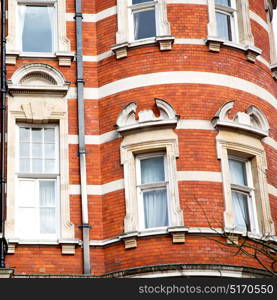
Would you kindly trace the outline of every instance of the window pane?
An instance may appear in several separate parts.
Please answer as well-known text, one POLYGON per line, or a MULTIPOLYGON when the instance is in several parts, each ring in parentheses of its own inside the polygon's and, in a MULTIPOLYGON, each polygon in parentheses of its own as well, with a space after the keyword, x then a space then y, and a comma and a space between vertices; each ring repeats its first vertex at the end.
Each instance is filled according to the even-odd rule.
POLYGON ((223 39, 231 41, 232 40, 231 23, 230 16, 228 15, 217 12, 216 15, 217 26, 218 36, 223 39))
POLYGON ((19 171, 25 173, 29 173, 30 171, 30 159, 25 158, 21 158, 19 162, 19 171))
POLYGON ((35 181, 33 180, 25 180, 21 179, 23 180, 19 180, 18 185, 18 203, 20 207, 34 207, 35 205, 35 181))
POLYGON ((53 144, 45 144, 44 147, 45 154, 45 158, 55 158, 55 145, 53 144))
POLYGON ((52 181, 42 180, 39 182, 40 196, 40 206, 45 207, 51 207, 55 206, 55 181, 52 181))
POLYGON ((20 143, 20 148, 19 153, 20 157, 25 157, 25 158, 30 156, 30 144, 28 143, 20 143))
POLYGON ((33 237, 36 232, 37 228, 37 223, 36 225, 37 220, 36 215, 36 209, 34 208, 20 208, 19 210, 19 214, 17 222, 18 226, 17 227, 18 229, 18 233, 20 237, 33 237))
POLYGON ((32 157, 35 158, 42 158, 42 144, 38 144, 40 143, 36 144, 32 144, 32 157))
POLYGON ((55 164, 56 161, 52 159, 53 160, 48 159, 46 160, 45 161, 45 173, 53 173, 57 172, 55 164))
POLYGON ((44 133, 44 142, 47 143, 54 143, 55 141, 55 130, 52 128, 45 128, 44 133))
POLYGON ((32 159, 32 173, 41 173, 43 172, 42 165, 42 159, 32 159))
POLYGON ((153 2, 153 0, 132 0, 132 3, 133 5, 136 4, 148 2, 153 2))
POLYGON ((143 194, 144 208, 145 228, 149 228, 167 226, 168 224, 168 213, 167 202, 166 189, 162 189, 164 190, 157 190, 145 192, 143 194))
POLYGON ((235 218, 235 225, 236 229, 238 229, 246 231, 250 231, 250 223, 248 207, 248 202, 247 204, 248 196, 244 194, 237 192, 232 192, 233 207, 235 218))
POLYGON ((40 205, 40 233, 55 233, 56 231, 56 227, 55 214, 56 210, 55 205, 56 205, 55 192, 55 183, 56 182, 52 181, 41 180, 39 183, 40 205))
POLYGON ((25 52, 52 52, 53 44, 53 31, 52 27, 54 19, 53 17, 54 7, 42 6, 31 6, 21 6, 21 8, 24 12, 22 18, 23 16, 22 25, 22 50, 25 52))
POLYGON ((165 157, 161 156, 160 157, 156 157, 152 158, 144 159, 141 160, 141 182, 142 184, 160 182, 165 181, 164 164, 164 158, 165 157))
POLYGON ((19 138, 20 142, 29 142, 30 140, 30 128, 24 128, 20 127, 19 132, 19 138))
POLYGON ((40 233, 45 234, 52 234, 56 233, 56 231, 55 208, 41 208, 40 211, 40 233))
POLYGON ((156 36, 156 28, 155 13, 155 9, 150 9, 152 10, 148 10, 134 13, 134 36, 135 40, 152 37, 156 36))
POLYGON ((240 161, 229 159, 229 165, 231 176, 231 183, 234 184, 247 186, 246 168, 245 163, 240 161))
POLYGON ((32 128, 32 140, 33 144, 35 142, 42 142, 42 129, 40 128, 32 128))
POLYGON ((220 5, 231 6, 231 1, 229 0, 215 0, 215 3, 220 5))

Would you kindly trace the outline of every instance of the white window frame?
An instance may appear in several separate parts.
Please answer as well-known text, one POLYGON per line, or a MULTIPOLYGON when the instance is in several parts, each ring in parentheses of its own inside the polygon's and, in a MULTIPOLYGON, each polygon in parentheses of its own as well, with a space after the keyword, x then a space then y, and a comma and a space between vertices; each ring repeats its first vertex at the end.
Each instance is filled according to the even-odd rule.
MULTIPOLYGON (((257 213, 256 203, 255 196, 255 188, 253 182, 251 160, 246 158, 241 157, 232 155, 228 155, 228 164, 230 159, 233 160, 241 162, 245 164, 245 166, 247 185, 239 185, 231 183, 230 182, 231 193, 234 192, 238 192, 247 195, 247 207, 249 216, 250 228, 249 232, 256 234, 258 234, 257 213)), ((242 229, 238 228, 234 229, 239 231, 242 229)), ((236 214, 235 210, 234 212, 234 216, 236 214)), ((229 176, 230 176, 231 179, 231 173, 229 176)), ((230 169, 229 167, 229 171, 230 173, 230 169)), ((233 202, 233 197, 232 200, 233 202)))
POLYGON ((160 229, 169 227, 171 223, 171 215, 170 210, 171 212, 169 193, 168 167, 167 162, 166 156, 164 152, 153 152, 155 153, 139 154, 136 157, 136 161, 137 189, 137 195, 139 211, 139 229, 147 231, 147 230, 160 229), (143 195, 143 191, 150 190, 157 190, 161 188, 166 188, 167 200, 168 225, 159 227, 145 228, 145 221, 143 195), (164 170, 165 174, 165 181, 149 184, 141 184, 141 161, 149 158, 153 158, 155 157, 163 157, 164 170))
POLYGON ((59 228, 60 220, 59 216, 60 214, 60 176, 59 153, 59 126, 56 124, 35 124, 17 123, 16 126, 16 175, 16 187, 17 187, 15 192, 16 196, 16 216, 15 220, 19 220, 20 216, 19 212, 20 208, 20 196, 17 191, 18 191, 18 185, 21 180, 31 181, 35 182, 35 194, 36 198, 34 207, 36 210, 36 219, 34 224, 37 228, 32 235, 27 233, 23 236, 20 236, 19 233, 18 223, 16 221, 16 233, 21 239, 26 240, 36 240, 51 241, 56 240, 60 237, 60 232, 59 228), (56 168, 57 166, 56 172, 50 173, 31 173, 33 172, 24 173, 19 171, 19 148, 20 144, 19 137, 19 130, 21 127, 32 128, 54 128, 55 132, 55 143, 56 145, 55 150, 56 168), (44 180, 55 181, 55 199, 56 207, 55 213, 56 221, 56 232, 52 234, 42 234, 38 232, 40 219, 39 216, 39 182, 44 180))
MULTIPOLYGON (((231 6, 220 5, 215 3, 215 13, 219 13, 224 14, 228 16, 230 16, 230 23, 231 29, 230 27, 231 33, 231 38, 232 38, 230 42, 238 42, 238 35, 239 37, 238 28, 238 24, 237 11, 236 0, 231 0, 231 6)), ((221 37, 217 36, 220 38, 223 38, 221 37)))
POLYGON ((160 32, 159 25, 159 11, 157 7, 158 1, 156 0, 143 3, 136 4, 132 5, 132 0, 128 0, 128 6, 129 24, 130 28, 129 33, 129 40, 132 44, 132 42, 143 41, 152 40, 157 36, 159 36, 159 30, 160 32), (156 35, 151 37, 140 39, 135 39, 134 30, 134 13, 136 13, 141 12, 149 10, 153 10, 154 8, 155 12, 155 25, 156 35))
POLYGON ((17 47, 23 55, 32 56, 47 56, 51 55, 54 56, 54 55, 57 50, 57 27, 58 29, 57 22, 58 24, 57 15, 57 1, 55 0, 49 0, 45 1, 37 0, 17 0, 17 20, 18 18, 17 27, 17 39, 18 43, 17 47), (23 6, 27 6, 48 7, 53 7, 54 9, 54 19, 52 37, 52 51, 48 52, 24 52, 23 50, 22 31, 21 29, 22 25, 22 21, 20 15, 20 7, 23 6))

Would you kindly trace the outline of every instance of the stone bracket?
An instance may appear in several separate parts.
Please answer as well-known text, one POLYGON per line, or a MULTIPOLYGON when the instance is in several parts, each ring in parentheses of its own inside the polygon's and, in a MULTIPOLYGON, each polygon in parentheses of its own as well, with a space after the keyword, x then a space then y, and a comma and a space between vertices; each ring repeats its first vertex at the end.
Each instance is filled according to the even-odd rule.
POLYGON ((168 228, 168 232, 172 235, 172 243, 175 244, 181 244, 185 243, 185 235, 187 231, 188 233, 188 229, 187 227, 179 226, 175 226, 177 227, 172 227, 168 228))

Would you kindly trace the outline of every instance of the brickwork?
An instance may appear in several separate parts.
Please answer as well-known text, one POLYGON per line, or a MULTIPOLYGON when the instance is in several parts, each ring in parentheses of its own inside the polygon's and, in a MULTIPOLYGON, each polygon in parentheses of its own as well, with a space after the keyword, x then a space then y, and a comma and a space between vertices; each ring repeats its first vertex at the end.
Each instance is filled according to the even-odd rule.
MULTIPOLYGON (((111 47, 116 43, 117 15, 112 14, 96 22, 83 22, 83 55, 89 58, 84 59, 85 101, 85 135, 96 137, 114 131, 117 118, 121 110, 130 102, 137 102, 139 112, 144 109, 157 109, 154 105, 154 98, 164 99, 171 105, 182 120, 200 120, 210 122, 222 105, 231 100, 236 101, 230 117, 239 111, 245 111, 250 105, 254 105, 266 115, 270 126, 269 136, 275 143, 275 148, 264 142, 268 166, 267 175, 268 184, 275 188, 275 195, 269 194, 272 217, 277 228, 276 188, 277 184, 277 119, 276 108, 277 86, 269 68, 270 60, 269 38, 268 32, 252 19, 251 27, 255 42, 255 46, 263 50, 262 57, 268 64, 259 59, 254 63, 247 61, 243 51, 233 47, 223 46, 218 54, 210 51, 203 41, 207 36, 208 10, 207 5, 176 4, 170 3, 167 8, 172 34, 177 39, 196 39, 202 43, 195 44, 187 42, 183 44, 176 41, 171 51, 160 51, 157 45, 146 45, 129 49, 127 58, 117 60, 113 54, 99 60, 99 55, 111 51, 111 47), (228 83, 212 84, 171 82, 167 84, 158 83, 148 86, 126 87, 122 90, 113 90, 107 87, 107 94, 101 98, 101 92, 107 84, 119 85, 126 79, 137 75, 137 83, 147 74, 166 73, 169 79, 177 72, 205 72, 217 75, 226 75, 229 79, 238 78, 251 85, 252 92, 242 91, 242 86, 230 87, 228 83), (266 95, 263 99, 255 93, 259 89, 266 95), (99 95, 97 100, 89 92, 99 88, 93 95, 99 95), (275 108, 270 101, 270 97, 275 97, 275 108)), ((223 264, 262 268, 256 261, 242 254, 234 256, 235 249, 221 244, 210 239, 213 235, 187 233, 185 244, 173 244, 170 234, 155 235, 137 238, 137 248, 126 250, 121 239, 103 246, 91 246, 91 263, 93 276, 130 268, 152 265, 182 263, 200 263, 223 264)), ((184 217, 184 226, 191 228, 224 228, 224 198, 222 182, 178 180, 180 204, 184 217)), ((60 245, 32 245, 16 244, 15 253, 6 255, 6 267, 14 267, 17 274, 82 274, 82 248, 77 244, 74 255, 62 254, 60 245)), ((178 128, 174 130, 178 137, 179 153, 177 160, 177 172, 186 171, 199 171, 221 173, 221 164, 217 157, 216 144, 217 131, 211 128, 203 129, 190 129, 178 128)), ((124 188, 115 191, 89 194, 88 199, 89 223, 92 227, 90 234, 90 241, 105 241, 116 238, 124 233, 124 218, 126 214, 126 206, 124 188)), ((124 138, 116 138, 102 143, 88 143, 86 147, 87 173, 87 183, 91 188, 124 179, 124 174, 120 159, 120 144, 124 138)), ((76 64, 74 60, 70 67, 60 67, 56 59, 25 58, 20 56, 15 65, 7 65, 8 80, 17 69, 27 64, 37 62, 48 64, 59 70, 67 81, 71 82, 70 89, 76 89, 76 64)), ((81 195, 71 194, 70 199, 70 222, 74 224, 75 240, 82 240, 81 223, 81 195)), ((69 158, 69 184, 79 188, 80 178, 78 145, 73 143, 68 146, 69 158)), ((78 129, 77 101, 73 96, 67 98, 68 122, 68 136, 77 139, 78 129)), ((93 16, 117 5, 115 0, 83 1, 83 13, 93 16)), ((250 9, 266 22, 266 14, 263 0, 249 0, 250 9)), ((67 20, 67 37, 71 43, 71 51, 75 52, 75 21, 67 20)), ((75 6, 73 0, 66 0, 66 13, 74 14, 75 6)))

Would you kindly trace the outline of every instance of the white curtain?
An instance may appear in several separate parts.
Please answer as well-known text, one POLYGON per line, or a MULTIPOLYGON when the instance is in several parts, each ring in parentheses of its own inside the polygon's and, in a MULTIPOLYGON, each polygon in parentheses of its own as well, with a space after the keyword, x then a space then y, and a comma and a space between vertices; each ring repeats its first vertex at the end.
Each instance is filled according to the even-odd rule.
POLYGON ((40 196, 40 233, 55 233, 56 229, 55 215, 56 211, 55 204, 56 206, 55 195, 55 181, 45 181, 43 180, 39 182, 40 196))
POLYGON ((140 20, 139 15, 141 14, 137 13, 133 13, 134 23, 134 35, 135 39, 138 39, 139 26, 140 26, 139 22, 140 20))
POLYGON ((22 48, 23 46, 23 35, 25 23, 26 11, 26 6, 24 5, 19 5, 19 21, 20 23, 18 27, 19 39, 19 41, 22 48))
POLYGON ((159 182, 163 182, 165 180, 164 171, 164 160, 163 156, 159 156, 161 157, 157 157, 146 159, 141 160, 141 183, 143 184, 159 182))
POLYGON ((148 191, 143 193, 144 205, 145 229, 146 228, 152 228, 166 226, 168 225, 168 214, 166 189, 159 189, 161 190, 148 191))
POLYGON ((245 164, 246 163, 235 160, 229 159, 229 165, 231 176, 231 183, 239 185, 246 186, 247 184, 246 175, 245 164))
POLYGON ((215 0, 215 4, 224 5, 226 6, 230 6, 231 2, 230 4, 230 0, 215 0))
POLYGON ((248 196, 244 194, 236 192, 232 192, 233 207, 235 218, 235 227, 238 229, 246 231, 250 230, 250 225, 248 207, 248 202, 247 204, 248 196))

